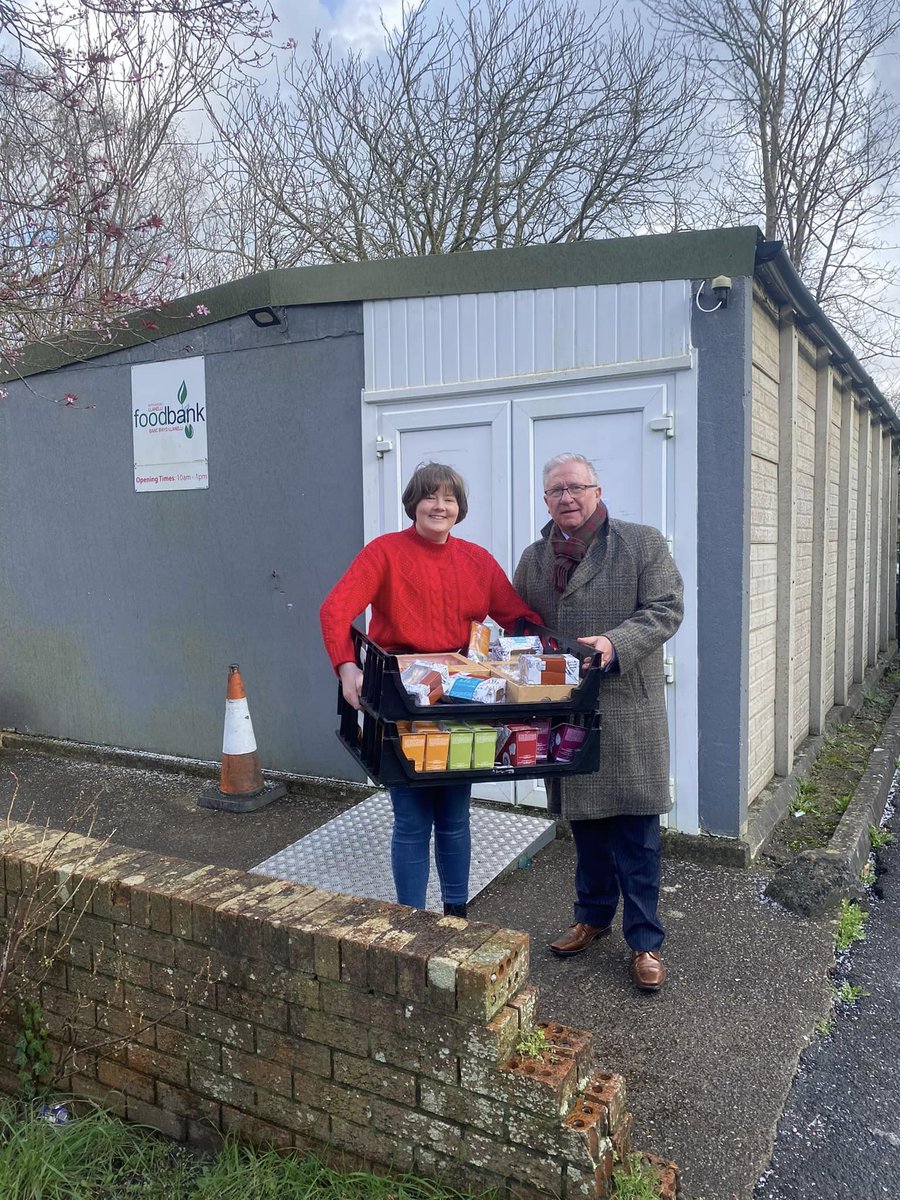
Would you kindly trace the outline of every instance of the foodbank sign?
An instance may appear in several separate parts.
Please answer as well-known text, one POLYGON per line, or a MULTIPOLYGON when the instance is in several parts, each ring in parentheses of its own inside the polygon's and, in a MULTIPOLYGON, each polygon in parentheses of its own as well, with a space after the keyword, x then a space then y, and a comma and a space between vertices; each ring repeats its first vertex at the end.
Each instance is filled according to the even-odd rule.
POLYGON ((134 482, 136 491, 183 490, 208 487, 205 373, 205 364, 202 356, 132 367, 132 429, 134 456, 134 482))

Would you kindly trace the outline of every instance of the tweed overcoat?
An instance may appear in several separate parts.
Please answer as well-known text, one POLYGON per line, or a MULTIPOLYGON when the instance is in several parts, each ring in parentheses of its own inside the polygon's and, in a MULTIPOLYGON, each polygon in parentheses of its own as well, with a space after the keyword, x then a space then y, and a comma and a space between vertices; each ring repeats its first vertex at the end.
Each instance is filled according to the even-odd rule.
POLYGON ((542 615, 547 626, 572 637, 606 634, 612 642, 618 657, 617 668, 605 675, 600 690, 601 734, 601 762, 596 774, 557 778, 548 790, 549 810, 572 820, 666 813, 670 808, 668 727, 666 717, 662 646, 679 627, 683 614, 683 582, 661 533, 652 527, 610 519, 604 548, 602 537, 597 537, 583 560, 576 566, 563 593, 557 592, 553 584, 554 556, 549 538, 552 522, 543 529, 541 539, 525 550, 514 575, 514 586, 526 603, 542 615))

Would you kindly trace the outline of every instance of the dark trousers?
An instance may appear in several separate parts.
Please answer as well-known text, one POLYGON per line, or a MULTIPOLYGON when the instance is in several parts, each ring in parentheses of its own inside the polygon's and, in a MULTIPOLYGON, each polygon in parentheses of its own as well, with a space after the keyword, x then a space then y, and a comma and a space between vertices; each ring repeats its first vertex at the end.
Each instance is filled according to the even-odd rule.
POLYGON ((657 914, 660 884, 660 827, 658 815, 647 816, 619 816, 601 819, 575 820, 570 822, 577 853, 575 920, 598 927, 609 926, 616 911, 621 894, 623 902, 623 931, 626 942, 634 951, 658 950, 666 934, 657 914))

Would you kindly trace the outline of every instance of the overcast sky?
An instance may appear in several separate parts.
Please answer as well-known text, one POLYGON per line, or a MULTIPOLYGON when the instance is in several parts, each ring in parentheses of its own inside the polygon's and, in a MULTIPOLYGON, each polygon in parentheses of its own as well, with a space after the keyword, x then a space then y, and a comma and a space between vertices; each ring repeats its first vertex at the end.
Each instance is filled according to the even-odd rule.
POLYGON ((354 47, 366 53, 375 53, 382 47, 384 36, 381 20, 393 28, 401 23, 403 7, 402 0, 391 0, 387 3, 381 3, 377 0, 272 0, 279 21, 278 34, 281 40, 291 37, 296 38, 300 49, 309 44, 316 29, 335 39, 337 43, 354 47))

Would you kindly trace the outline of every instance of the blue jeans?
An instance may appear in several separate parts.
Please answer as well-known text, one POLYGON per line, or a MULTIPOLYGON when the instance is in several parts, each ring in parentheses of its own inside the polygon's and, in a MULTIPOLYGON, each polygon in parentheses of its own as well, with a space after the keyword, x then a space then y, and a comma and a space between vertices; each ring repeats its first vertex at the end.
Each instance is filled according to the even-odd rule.
POLYGON ((391 862, 398 903, 417 908, 424 908, 429 875, 431 831, 433 826, 435 837, 435 858, 441 885, 442 900, 446 904, 463 904, 467 903, 471 848, 469 805, 471 788, 463 785, 396 786, 390 789, 394 818, 391 848, 391 862))
POLYGON ((576 820, 570 822, 577 855, 575 921, 601 927, 609 925, 617 909, 620 896, 623 902, 623 934, 626 942, 635 951, 658 951, 666 934, 657 913, 660 887, 660 825, 658 816, 623 815, 609 818, 576 820))

